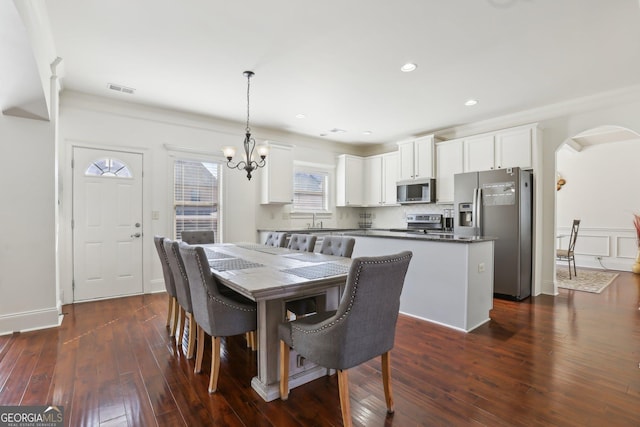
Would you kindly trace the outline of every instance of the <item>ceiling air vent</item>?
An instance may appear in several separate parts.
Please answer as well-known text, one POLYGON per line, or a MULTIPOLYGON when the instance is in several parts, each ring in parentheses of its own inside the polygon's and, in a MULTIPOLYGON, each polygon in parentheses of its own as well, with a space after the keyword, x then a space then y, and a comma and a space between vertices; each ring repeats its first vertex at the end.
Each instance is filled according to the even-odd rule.
POLYGON ((120 92, 129 94, 133 94, 135 93, 135 89, 134 88, 130 88, 125 86, 111 83, 110 82, 107 86, 109 89, 120 92))

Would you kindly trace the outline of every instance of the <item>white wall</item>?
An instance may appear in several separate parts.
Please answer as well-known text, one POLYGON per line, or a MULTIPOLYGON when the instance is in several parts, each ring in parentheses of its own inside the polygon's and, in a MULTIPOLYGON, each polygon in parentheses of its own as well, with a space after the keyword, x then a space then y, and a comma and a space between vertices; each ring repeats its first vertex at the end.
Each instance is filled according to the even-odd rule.
POLYGON ((54 144, 50 122, 10 117, 0 115, 0 199, 3 205, 0 211, 0 223, 3 229, 0 244, 0 328, 0 334, 58 325, 58 311, 56 306, 55 265, 55 249, 54 144))
MULTIPOLYGON (((578 152, 565 146, 559 149, 557 155, 557 169, 567 182, 556 195, 556 219, 558 234, 569 234, 573 218, 581 220, 576 247, 576 264, 582 266, 600 268, 600 264, 594 257, 601 256, 603 265, 607 268, 629 271, 635 259, 637 251, 635 232, 632 222, 634 212, 640 212, 640 193, 635 184, 640 182, 640 168, 637 163, 640 158, 640 139, 589 146, 578 152)), ((566 238, 560 241, 565 249, 568 242, 566 238)))
MULTIPOLYGON (((72 213, 71 193, 72 185, 71 156, 73 146, 82 146, 139 152, 143 155, 144 178, 143 191, 143 261, 143 288, 146 293, 164 290, 162 274, 152 238, 156 235, 172 236, 171 214, 172 176, 170 154, 181 153, 184 157, 205 155, 222 161, 221 147, 228 145, 240 146, 244 136, 244 125, 212 120, 205 117, 141 106, 127 102, 119 102, 65 91, 61 98, 59 139, 61 146, 60 154, 61 194, 60 234, 61 250, 61 286, 66 304, 72 301, 72 234, 70 225, 72 213), (152 219, 151 211, 160 212, 159 219, 152 219)), ((223 196, 221 241, 256 241, 258 226, 268 228, 282 221, 283 215, 288 217, 288 207, 259 205, 260 171, 255 172, 256 178, 248 181, 242 171, 223 168, 222 184, 223 196)), ((268 130, 254 128, 253 132, 259 143, 264 139, 294 146, 294 159, 334 165, 336 154, 354 151, 354 147, 268 130)))

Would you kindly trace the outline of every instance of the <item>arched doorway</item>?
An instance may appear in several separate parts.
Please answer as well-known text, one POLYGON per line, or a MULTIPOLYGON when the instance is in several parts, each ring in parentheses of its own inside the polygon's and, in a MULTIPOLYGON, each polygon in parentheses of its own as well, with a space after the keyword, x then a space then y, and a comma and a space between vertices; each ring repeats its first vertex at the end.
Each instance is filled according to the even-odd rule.
POLYGON ((566 140, 555 152, 556 191, 555 204, 555 228, 556 246, 569 243, 557 236, 568 234, 573 219, 581 219, 579 236, 576 246, 576 264, 581 267, 629 271, 637 252, 637 245, 632 213, 640 211, 640 193, 637 188, 640 178, 640 170, 637 166, 637 160, 640 156, 640 134, 627 128, 607 125, 586 130, 566 140))

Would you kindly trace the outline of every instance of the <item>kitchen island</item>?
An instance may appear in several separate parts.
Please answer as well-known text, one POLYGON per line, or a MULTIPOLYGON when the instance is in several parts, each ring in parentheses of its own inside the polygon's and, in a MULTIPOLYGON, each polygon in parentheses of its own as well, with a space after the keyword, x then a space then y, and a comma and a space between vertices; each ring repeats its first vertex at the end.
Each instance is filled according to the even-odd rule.
POLYGON ((493 306, 493 251, 494 239, 490 237, 469 237, 443 233, 424 234, 395 232, 376 230, 357 230, 342 233, 357 239, 352 257, 369 256, 376 256, 410 250, 414 254, 407 273, 401 298, 400 311, 410 316, 423 319, 466 332, 470 331, 490 320, 489 313, 493 306))

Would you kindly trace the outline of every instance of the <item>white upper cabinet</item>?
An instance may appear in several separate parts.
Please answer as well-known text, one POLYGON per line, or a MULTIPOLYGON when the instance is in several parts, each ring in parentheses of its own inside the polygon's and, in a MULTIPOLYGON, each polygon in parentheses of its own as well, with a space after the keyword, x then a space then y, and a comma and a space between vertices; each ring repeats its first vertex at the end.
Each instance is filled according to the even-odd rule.
POLYGON ((293 151, 292 147, 274 144, 270 144, 265 167, 260 171, 262 184, 261 204, 289 204, 293 203, 293 151))
POLYGON ((382 182, 383 178, 382 161, 382 156, 372 156, 364 159, 364 204, 370 206, 375 206, 382 203, 382 182))
POLYGON ((527 169, 532 167, 532 148, 533 126, 514 128, 477 136, 469 137, 464 139, 464 172, 479 171, 515 167, 519 167, 527 169))
POLYGON ((344 207, 345 206, 362 206, 364 203, 364 181, 363 177, 364 169, 364 161, 362 157, 347 155, 338 156, 336 175, 336 206, 344 207))
POLYGON ((463 139, 459 139, 436 143, 437 168, 436 189, 436 199, 437 203, 453 203, 454 193, 454 175, 463 172, 463 139))
POLYGON ((364 205, 372 207, 397 204, 396 188, 396 184, 398 180, 398 152, 393 152, 380 155, 372 156, 364 158, 364 205))
POLYGON ((533 127, 526 127, 502 131, 496 134, 495 147, 496 145, 496 164, 497 168, 517 167, 525 168, 529 168, 533 167, 532 158, 533 127))
POLYGON ((393 205, 397 204, 397 182, 399 179, 399 152, 392 152, 382 155, 382 205, 393 205))
POLYGON ((399 165, 399 179, 404 180, 428 178, 434 177, 434 135, 428 135, 415 140, 402 142, 398 143, 399 165))
POLYGON ((472 137, 464 140, 464 172, 475 171, 480 171, 494 169, 495 160, 494 137, 493 135, 486 136, 472 137))

